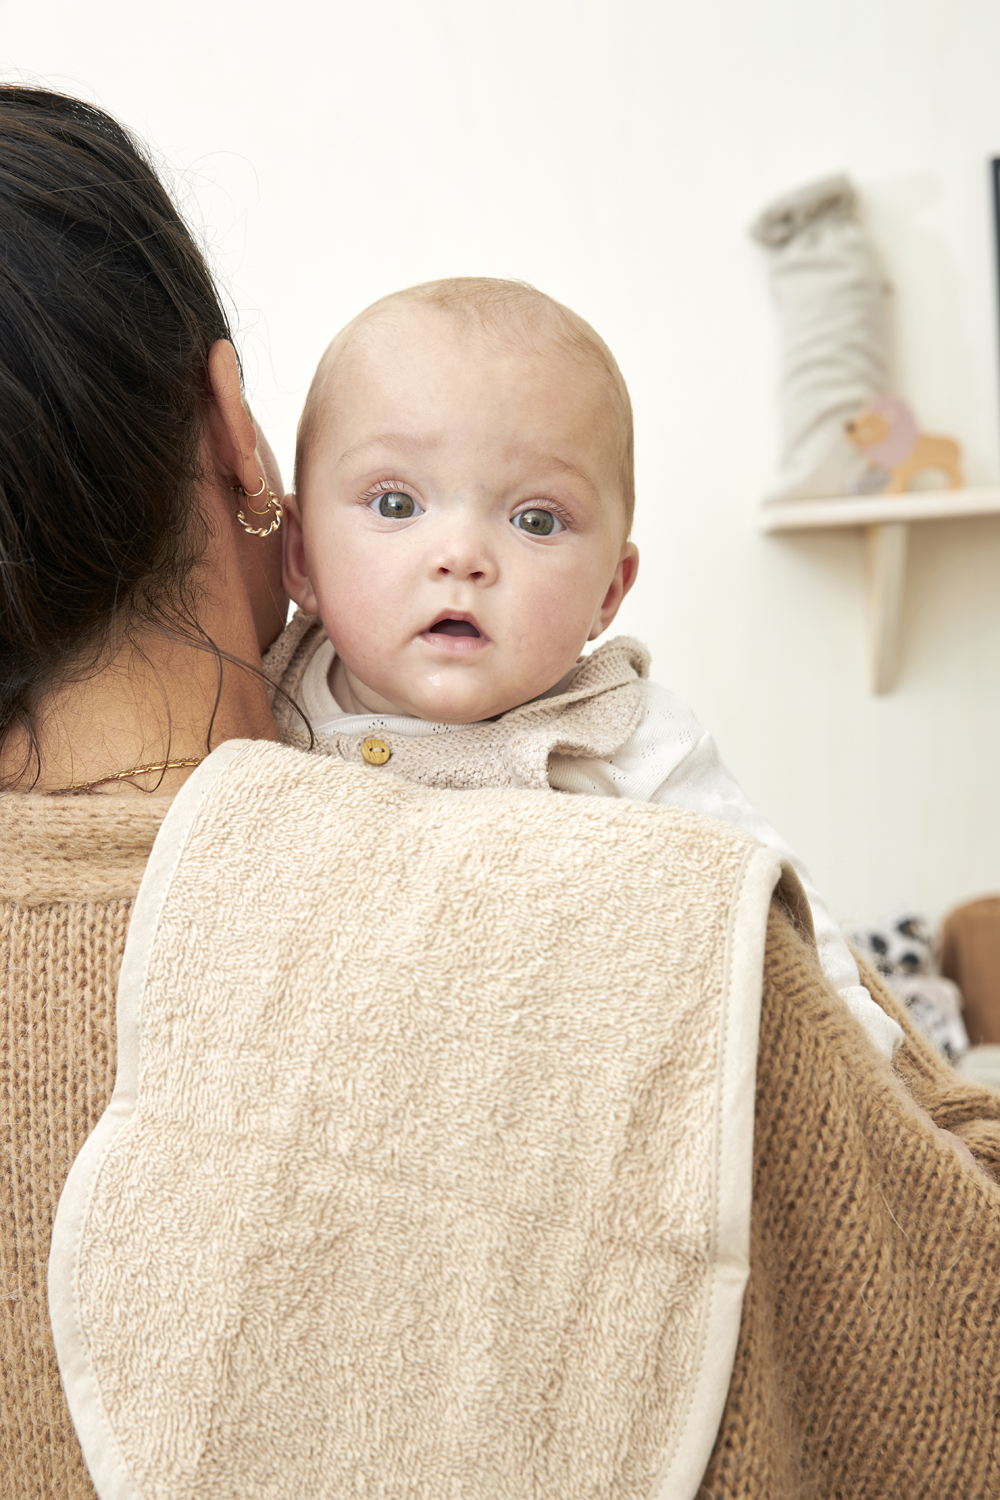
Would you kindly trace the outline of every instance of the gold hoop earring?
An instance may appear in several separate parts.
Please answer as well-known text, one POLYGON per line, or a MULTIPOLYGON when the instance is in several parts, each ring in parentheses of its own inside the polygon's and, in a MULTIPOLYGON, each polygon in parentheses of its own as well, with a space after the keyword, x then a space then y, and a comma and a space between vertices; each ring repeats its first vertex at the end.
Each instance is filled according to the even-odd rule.
POLYGON ((273 511, 271 523, 265 527, 254 527, 247 519, 242 508, 237 511, 237 519, 248 534, 261 537, 267 537, 279 529, 283 514, 283 509, 278 496, 267 487, 265 478, 261 477, 259 490, 250 494, 240 482, 230 487, 235 492, 241 494, 247 502, 247 508, 253 516, 262 517, 273 511), (258 509, 249 504, 250 500, 261 497, 265 492, 268 497, 267 503, 262 509, 258 509))

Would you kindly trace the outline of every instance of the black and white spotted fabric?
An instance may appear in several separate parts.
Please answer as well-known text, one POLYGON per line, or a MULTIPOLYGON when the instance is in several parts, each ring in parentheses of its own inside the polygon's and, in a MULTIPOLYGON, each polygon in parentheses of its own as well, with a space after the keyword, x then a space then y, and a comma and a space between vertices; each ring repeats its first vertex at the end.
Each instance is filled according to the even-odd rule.
POLYGON ((969 1050, 969 1039, 961 1016, 962 998, 957 986, 937 972, 931 935, 925 921, 919 916, 905 915, 849 933, 853 944, 868 957, 894 994, 904 1003, 913 1024, 953 1064, 969 1050))

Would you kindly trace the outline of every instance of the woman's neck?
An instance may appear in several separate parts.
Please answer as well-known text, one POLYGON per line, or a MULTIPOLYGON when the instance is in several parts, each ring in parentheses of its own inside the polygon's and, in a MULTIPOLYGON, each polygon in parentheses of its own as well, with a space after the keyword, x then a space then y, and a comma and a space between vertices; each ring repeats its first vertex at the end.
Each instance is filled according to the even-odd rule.
MULTIPOLYGON (((38 704, 34 721, 39 760, 28 754, 27 736, 8 735, 0 761, 0 777, 13 788, 43 793, 83 787, 98 793, 127 795, 155 790, 163 794, 174 793, 209 750, 231 738, 278 739, 264 683, 254 672, 234 665, 181 635, 148 626, 86 674, 64 681, 38 704), (178 761, 190 763, 121 779, 120 772, 178 761)), ((197 626, 223 653, 259 669, 260 655, 250 606, 240 589, 208 586, 201 589, 197 626)))
POLYGON ((264 686, 257 677, 224 661, 220 672, 214 653, 172 642, 165 652, 149 641, 139 653, 123 654, 88 681, 64 685, 41 706, 36 725, 41 773, 32 790, 46 792, 83 787, 102 793, 128 793, 140 790, 175 791, 209 750, 231 738, 276 739, 276 730, 264 686), (163 768, 128 777, 121 776, 140 767, 163 768))

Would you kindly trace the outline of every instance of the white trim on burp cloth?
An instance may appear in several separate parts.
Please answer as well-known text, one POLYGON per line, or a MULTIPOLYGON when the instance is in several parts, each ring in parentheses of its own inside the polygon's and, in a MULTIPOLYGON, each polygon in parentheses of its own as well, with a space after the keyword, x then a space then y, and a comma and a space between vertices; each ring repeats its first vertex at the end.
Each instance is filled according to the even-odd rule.
MULTIPOLYGON (((780 860, 730 827, 677 809, 527 791, 438 791, 268 743, 230 742, 195 770, 162 825, 133 914, 118 995, 119 1068, 112 1102, 73 1166, 57 1213, 48 1278, 53 1333, 71 1412, 100 1500, 339 1500, 348 1495, 464 1500, 692 1499, 711 1452, 732 1372, 748 1259, 755 1068, 765 927, 780 860)), ((786 873, 786 899, 805 901, 786 873)))

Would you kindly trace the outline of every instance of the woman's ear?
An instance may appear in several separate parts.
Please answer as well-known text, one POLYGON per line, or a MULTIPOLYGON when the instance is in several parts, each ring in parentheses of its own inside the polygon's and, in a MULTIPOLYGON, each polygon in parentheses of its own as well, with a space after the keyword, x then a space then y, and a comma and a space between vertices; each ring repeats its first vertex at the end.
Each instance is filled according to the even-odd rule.
POLYGON ((263 653, 284 627, 288 603, 281 582, 281 536, 277 532, 264 537, 249 534, 237 521, 240 499, 233 491, 234 483, 256 492, 262 479, 268 490, 280 495, 283 488, 278 464, 263 434, 259 434, 244 402, 235 350, 230 342, 219 339, 211 347, 208 358, 208 379, 210 391, 203 442, 204 500, 219 532, 241 572, 259 649, 263 653))
POLYGON ((624 545, 610 585, 594 619, 588 640, 596 640, 613 621, 624 598, 634 584, 638 569, 639 553, 636 545, 629 540, 624 545))
POLYGON ((282 581, 286 594, 307 613, 314 614, 319 612, 318 599, 309 576, 303 530, 297 497, 293 492, 284 497, 283 533, 284 537, 282 581))
POLYGON ((207 435, 216 463, 219 484, 238 482, 252 491, 257 489, 261 477, 256 456, 257 436, 253 421, 244 403, 235 351, 229 340, 219 339, 211 347, 208 358, 208 378, 212 399, 209 405, 207 421, 207 435))

